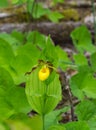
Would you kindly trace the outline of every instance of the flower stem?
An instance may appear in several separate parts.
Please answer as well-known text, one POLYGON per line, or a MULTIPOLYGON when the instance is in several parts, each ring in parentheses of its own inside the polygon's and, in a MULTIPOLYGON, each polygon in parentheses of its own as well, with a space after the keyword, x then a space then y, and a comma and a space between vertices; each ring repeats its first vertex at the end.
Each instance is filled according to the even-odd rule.
POLYGON ((43 113, 42 118, 43 126, 43 130, 45 130, 45 117, 44 119, 45 115, 43 113))

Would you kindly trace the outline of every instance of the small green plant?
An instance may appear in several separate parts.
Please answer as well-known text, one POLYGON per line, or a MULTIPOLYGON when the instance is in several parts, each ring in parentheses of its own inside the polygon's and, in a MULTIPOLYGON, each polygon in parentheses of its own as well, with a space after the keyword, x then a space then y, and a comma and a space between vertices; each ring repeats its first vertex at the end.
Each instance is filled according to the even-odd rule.
MULTIPOLYGON (((32 110, 33 110, 38 113, 41 121, 41 129, 45 129, 48 127, 49 130, 49 126, 46 121, 48 114, 49 113, 55 108, 61 99, 61 86, 59 78, 59 74, 57 72, 57 68, 59 64, 59 59, 64 60, 64 58, 69 61, 65 52, 64 55, 62 50, 59 46, 55 47, 50 37, 46 37, 37 32, 30 32, 26 37, 26 43, 24 43, 25 39, 24 35, 15 31, 10 34, 10 35, 6 33, 1 33, 0 36, 0 42, 1 40, 0 49, 0 64, 1 70, 0 72, 1 76, 0 80, 1 80, 1 103, 2 104, 0 112, 5 114, 6 115, 2 114, 0 116, 1 117, 1 121, 4 120, 8 119, 6 123, 10 124, 11 117, 15 117, 15 116, 20 114, 21 112, 24 116, 25 115, 32 110), (34 41, 34 34, 38 35, 38 41, 34 41), (26 86, 26 90, 22 86, 22 85, 26 86), (57 52, 59 49, 60 55, 57 52), (19 98, 19 103, 18 101, 19 98)), ((63 113, 64 112, 68 109, 61 109, 63 113)), ((64 68, 66 68, 67 67, 65 63, 64 68)), ((60 113, 57 112, 59 115, 60 113)), ((55 115, 54 118, 56 118, 55 115)), ((31 127, 34 128, 34 126, 31 127)))
POLYGON ((96 61, 95 63, 96 55, 96 46, 92 43, 91 36, 88 30, 84 25, 75 29, 71 34, 72 39, 75 47, 79 53, 73 54, 73 61, 68 57, 66 52, 59 46, 54 44, 50 37, 45 36, 36 31, 30 32, 27 34, 23 34, 14 30, 11 34, 3 33, 0 34, 0 129, 11 130, 13 128, 17 130, 25 129, 34 130, 32 129, 45 130, 80 130, 78 129, 87 130, 95 130, 96 126, 96 79, 95 75, 96 71, 96 61), (78 101, 75 107, 70 96, 68 100, 72 102, 63 108, 59 109, 55 109, 58 104, 62 98, 62 83, 60 79, 60 69, 64 73, 71 69, 76 73, 70 77, 69 81, 69 85, 70 89, 68 90, 78 101), (75 121, 68 122, 64 124, 59 122, 61 119, 61 114, 69 111, 73 112, 72 119, 75 121), (30 118, 31 111, 35 111, 37 113, 30 118), (87 60, 86 52, 90 54, 90 58, 87 60), (37 37, 34 41, 34 34, 37 37), (76 121, 75 118, 75 114, 76 116, 76 121), (74 109, 72 108, 74 105, 74 109))
MULTIPOLYGON (((50 37, 45 36, 36 31, 30 32, 28 34, 24 34, 16 31, 14 31, 10 34, 4 33, 0 33, 0 130, 53 130, 96 130, 96 47, 93 43, 90 33, 86 26, 81 26, 72 31, 71 36, 76 53, 72 55, 72 59, 70 59, 65 51, 59 46, 54 44, 50 37), (75 72, 68 80, 69 89, 65 87, 66 83, 62 84, 60 71, 64 73, 68 72, 69 69, 75 72), (70 103, 66 106, 62 107, 58 110, 58 104, 62 99, 62 91, 66 90, 67 89, 68 99, 70 103), (71 122, 61 123, 62 113, 71 111, 71 122), (71 100, 74 95, 78 102, 74 106, 74 101, 71 100), (31 113, 35 111, 35 114, 31 113), (88 58, 86 55, 87 52, 88 58)), ((54 22, 58 22, 62 18, 61 14, 57 12, 53 12, 49 9, 43 7, 42 3, 36 2, 33 0, 13 0, 12 3, 17 5, 26 4, 27 10, 31 17, 35 19, 41 18, 42 16, 46 16, 50 20, 54 22)), ((0 2, 0 7, 7 7, 9 4, 8 0, 4 0, 0 2)), ((63 0, 52 0, 52 6, 58 2, 63 2, 63 0)), ((63 79, 66 77, 62 77, 63 79)))
MULTIPOLYGON (((8 0, 5 0, 0 2, 0 7, 8 7, 9 5, 13 5, 11 6, 16 5, 21 5, 25 4, 26 8, 26 12, 29 14, 29 18, 34 19, 36 20, 44 17, 44 18, 49 20, 53 22, 60 22, 58 21, 64 17, 61 13, 57 11, 53 11, 48 8, 49 7, 45 8, 42 2, 38 2, 35 0, 13 0, 9 2, 8 0)), ((59 2, 65 2, 61 0, 55 0, 51 3, 56 4, 59 2)))
POLYGON ((33 129, 46 130, 78 130, 82 128, 82 130, 95 130, 96 123, 96 86, 96 80, 94 76, 96 71, 96 65, 95 61, 96 57, 96 47, 92 43, 91 36, 88 30, 84 25, 80 27, 75 29, 71 34, 74 45, 79 53, 73 55, 73 62, 69 59, 66 52, 59 46, 55 46, 50 38, 43 35, 38 32, 34 31, 35 32, 30 32, 26 35, 15 31, 10 34, 4 33, 0 33, 0 117, 1 125, 0 123, 1 130, 6 129, 10 130, 13 125, 16 130, 27 128, 31 130, 33 129), (77 98, 79 103, 75 106, 75 110, 74 114, 76 114, 78 121, 70 122, 64 124, 59 122, 59 117, 61 113, 66 112, 70 110, 70 105, 66 107, 62 108, 58 110, 54 110, 55 108, 62 98, 62 93, 61 84, 59 76, 60 76, 58 68, 67 73, 67 69, 72 69, 77 72, 77 73, 70 78, 69 83, 72 94, 77 98), (33 109, 37 114, 31 118, 26 115, 33 109), (85 52, 90 52, 90 59, 85 58, 85 52), (34 36, 39 36, 34 40, 34 36), (36 124, 38 121, 38 127, 36 124))

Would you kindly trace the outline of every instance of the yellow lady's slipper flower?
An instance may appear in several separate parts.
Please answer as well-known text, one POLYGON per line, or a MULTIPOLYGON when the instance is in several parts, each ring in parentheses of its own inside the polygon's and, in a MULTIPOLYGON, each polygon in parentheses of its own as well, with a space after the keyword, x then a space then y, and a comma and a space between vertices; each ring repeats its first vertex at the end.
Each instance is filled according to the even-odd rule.
POLYGON ((41 68, 39 72, 39 76, 38 74, 40 80, 43 81, 47 79, 49 77, 50 73, 50 69, 46 66, 45 66, 41 68))

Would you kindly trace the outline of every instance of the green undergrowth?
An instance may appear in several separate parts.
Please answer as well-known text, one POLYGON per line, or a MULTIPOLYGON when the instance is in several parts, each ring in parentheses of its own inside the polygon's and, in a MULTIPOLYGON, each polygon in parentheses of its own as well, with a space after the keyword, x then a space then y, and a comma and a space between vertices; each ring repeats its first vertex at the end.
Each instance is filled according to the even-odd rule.
POLYGON ((78 52, 72 55, 73 59, 71 60, 66 52, 58 45, 55 46, 51 38, 43 35, 36 31, 30 32, 25 34, 20 32, 14 31, 10 34, 4 33, 0 33, 0 130, 35 130, 79 130, 79 129, 86 130, 95 130, 96 126, 96 79, 95 75, 96 71, 96 46, 93 44, 90 33, 84 25, 75 29, 70 35, 73 41, 74 46, 77 51, 78 52), (62 113, 69 112, 71 109, 70 104, 59 109, 55 109, 58 104, 62 99, 62 92, 60 76, 59 69, 64 73, 68 70, 72 70, 76 73, 70 77, 69 81, 70 93, 79 100, 75 107, 74 114, 77 118, 77 120, 68 122, 64 123, 59 123, 62 118, 62 113), (50 70, 50 75, 45 81, 41 81, 38 76, 39 70, 46 65, 50 70), (90 58, 85 57, 87 52, 90 56, 90 58), (32 114, 32 111, 35 111, 36 114, 32 114))

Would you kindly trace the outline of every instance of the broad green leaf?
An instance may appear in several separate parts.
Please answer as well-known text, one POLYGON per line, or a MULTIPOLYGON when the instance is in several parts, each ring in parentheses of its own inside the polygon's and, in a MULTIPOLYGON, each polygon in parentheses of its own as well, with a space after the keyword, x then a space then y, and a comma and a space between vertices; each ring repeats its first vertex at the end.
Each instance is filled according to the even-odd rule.
POLYGON ((50 126, 54 125, 57 125, 59 120, 60 115, 63 113, 67 112, 68 111, 68 107, 63 108, 58 110, 55 110, 47 114, 46 113, 44 120, 45 118, 45 127, 47 130, 50 126))
POLYGON ((88 123, 88 124, 90 128, 90 130, 95 130, 96 128, 96 115, 94 115, 94 117, 89 120, 88 123))
POLYGON ((24 88, 19 86, 15 86, 15 87, 10 89, 6 95, 6 100, 9 102, 16 112, 21 113, 27 113, 31 111, 31 107, 30 107, 28 102, 27 99, 25 92, 25 89, 24 88))
POLYGON ((66 52, 62 49, 60 48, 62 47, 56 46, 56 48, 55 48, 57 53, 58 59, 58 67, 64 70, 69 67, 70 63, 70 61, 68 57, 66 52))
POLYGON ((3 97, 3 95, 5 99, 6 92, 10 89, 10 88, 14 86, 14 83, 12 78, 8 72, 4 69, 0 67, 0 97, 3 97))
POLYGON ((26 113, 30 111, 31 109, 31 107, 29 105, 26 97, 24 88, 16 87, 15 87, 12 77, 10 75, 5 69, 1 68, 0 69, 0 119, 3 119, 1 118, 5 119, 12 115, 15 112, 22 112, 26 113))
POLYGON ((72 93, 74 96, 78 97, 79 100, 83 100, 84 98, 84 93, 81 89, 84 78, 86 75, 86 73, 81 72, 83 73, 79 73, 75 75, 72 77, 71 77, 70 81, 70 85, 72 93))
MULTIPOLYGON (((27 58, 30 58, 32 60, 33 64, 33 66, 37 64, 38 62, 39 57, 41 52, 39 51, 35 45, 29 44, 28 43, 18 48, 18 55, 25 55, 29 57, 27 58)), ((29 62, 29 64, 30 64, 30 63, 29 62)))
POLYGON ((51 75, 49 75, 48 79, 45 80, 45 84, 48 85, 49 84, 53 81, 56 74, 56 73, 57 72, 53 71, 52 70, 51 75))
POLYGON ((96 80, 93 76, 92 74, 83 72, 81 72, 77 74, 71 78, 70 82, 72 93, 77 97, 82 100, 84 98, 84 94, 89 97, 92 98, 94 98, 95 100, 96 96, 96 86, 95 88, 96 84, 96 80))
POLYGON ((87 65, 88 63, 87 59, 86 58, 83 54, 75 54, 73 57, 75 64, 79 66, 87 65))
POLYGON ((0 130, 10 130, 9 126, 3 122, 0 122, 0 130))
MULTIPOLYGON (((27 9, 27 12, 31 14, 32 14, 33 7, 34 3, 33 4, 34 0, 28 0, 27 3, 27 7, 26 5, 27 9)), ((35 9, 34 8, 34 10, 35 10, 35 9)))
POLYGON ((87 64, 88 65, 83 65, 77 66, 78 72, 89 73, 93 74, 93 71, 91 67, 87 64))
POLYGON ((32 68, 33 64, 33 61, 26 55, 18 55, 11 61, 10 66, 8 69, 8 70, 13 78, 15 83, 18 84, 19 84, 26 81, 26 72, 30 72, 32 68))
POLYGON ((33 110, 35 110, 37 113, 42 114, 46 114, 54 109, 59 101, 60 101, 61 97, 61 87, 58 75, 55 76, 53 81, 47 86, 46 85, 44 82, 39 80, 38 75, 39 69, 35 69, 28 77, 27 83, 26 86, 26 94, 29 102, 33 110))
POLYGON ((24 55, 18 55, 14 58, 15 59, 11 61, 11 67, 15 69, 19 76, 19 74, 24 74, 29 71, 31 70, 33 64, 32 59, 31 60, 28 56, 24 55))
POLYGON ((38 18, 39 18, 43 16, 48 14, 49 12, 50 14, 50 10, 46 8, 44 8, 42 4, 38 3, 39 4, 35 4, 35 6, 33 12, 31 12, 31 13, 34 19, 35 17, 35 19, 38 18), (36 11, 37 9, 37 13, 36 11))
POLYGON ((30 122, 31 126, 32 129, 35 130, 42 130, 43 124, 42 125, 43 121, 42 123, 42 117, 40 115, 36 115, 32 117, 30 122), (37 124, 38 124, 38 125, 37 126, 37 124))
POLYGON ((14 112, 13 108, 12 107, 7 101, 6 99, 7 93, 8 92, 10 88, 14 87, 14 83, 11 76, 10 75, 5 69, 1 68, 0 69, 0 120, 3 119, 5 119, 12 115, 14 112))
POLYGON ((64 126, 60 125, 53 125, 55 126, 51 126, 48 130, 66 130, 66 128, 64 126))
POLYGON ((95 98, 96 100, 96 86, 95 88, 96 84, 96 80, 93 76, 92 74, 90 74, 86 75, 86 76, 83 83, 82 88, 82 89, 88 97, 93 98, 95 98))
POLYGON ((59 80, 59 76, 57 75, 56 74, 52 82, 47 86, 45 87, 47 87, 46 94, 46 100, 44 104, 45 104, 44 109, 45 109, 45 113, 47 113, 53 110, 59 102, 61 99, 61 85, 59 80))
POLYGON ((10 35, 10 34, 5 33, 1 33, 0 35, 0 39, 3 40, 11 45, 14 51, 18 48, 19 45, 20 47, 21 43, 18 41, 20 40, 18 40, 10 35))
POLYGON ((95 113, 96 115, 96 106, 93 102, 88 100, 85 100, 83 101, 76 106, 76 111, 75 111, 78 118, 78 120, 86 120, 87 121, 91 119, 94 115, 95 113))
POLYGON ((91 53, 94 53, 96 51, 96 47, 92 44, 92 40, 91 35, 86 26, 82 26, 77 28, 71 33, 71 35, 73 42, 74 46, 76 47, 78 51, 82 53, 83 52, 87 51, 91 53))
POLYGON ((8 0, 1 0, 0 3, 0 8, 7 7, 9 6, 9 4, 8 0))
POLYGON ((47 61, 53 64, 55 68, 56 66, 57 68, 58 62, 57 64, 58 60, 58 56, 53 42, 49 36, 46 40, 46 46, 44 50, 43 50, 41 54, 40 59, 46 61, 47 63, 47 61))
POLYGON ((18 120, 17 121, 11 120, 8 122, 8 124, 11 130, 32 130, 34 129, 30 129, 32 128, 30 127, 23 122, 18 120))
POLYGON ((7 119, 12 115, 14 114, 14 110, 11 105, 7 102, 5 98, 4 98, 6 95, 4 97, 0 97, 0 121, 7 119))
POLYGON ((90 129, 87 123, 83 121, 79 121, 77 122, 70 122, 64 125, 66 129, 67 130, 90 130, 90 129))
POLYGON ((58 21, 64 17, 61 13, 60 13, 56 11, 54 12, 49 12, 51 13, 47 14, 47 17, 53 22, 57 22, 55 23, 60 22, 58 21))
POLYGON ((13 37, 20 42, 21 42, 21 46, 23 44, 25 39, 24 34, 18 31, 14 30, 13 30, 11 34, 12 38, 13 37))
POLYGON ((34 44, 38 46, 38 48, 43 49, 44 49, 46 45, 46 41, 47 37, 37 31, 32 31, 34 32, 29 32, 27 36, 27 42, 30 43, 34 44))
POLYGON ((8 43, 8 42, 0 38, 0 66, 5 67, 6 68, 10 63, 10 62, 14 57, 13 51, 11 47, 8 43))
POLYGON ((37 113, 42 114, 43 113, 44 105, 44 100, 43 100, 46 87, 43 82, 41 82, 38 78, 38 72, 39 71, 35 70, 28 76, 28 80, 26 86, 26 94, 29 102, 33 110, 35 110, 37 113))
POLYGON ((42 117, 39 115, 35 115, 31 117, 31 118, 24 114, 19 113, 18 115, 14 115, 8 120, 6 122, 11 129, 13 130, 14 127, 14 130, 42 130, 42 117))
POLYGON ((33 18, 37 19, 49 13, 51 11, 48 9, 43 7, 43 5, 39 3, 35 3, 35 4, 33 8, 32 4, 34 4, 34 3, 30 1, 26 4, 28 4, 27 7, 28 12, 32 15, 33 18), (32 13, 32 11, 33 11, 33 12, 32 13))
POLYGON ((91 65, 93 70, 96 71, 96 53, 93 53, 90 58, 91 65))

